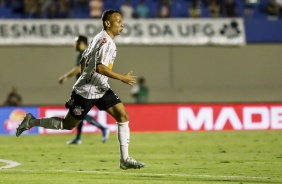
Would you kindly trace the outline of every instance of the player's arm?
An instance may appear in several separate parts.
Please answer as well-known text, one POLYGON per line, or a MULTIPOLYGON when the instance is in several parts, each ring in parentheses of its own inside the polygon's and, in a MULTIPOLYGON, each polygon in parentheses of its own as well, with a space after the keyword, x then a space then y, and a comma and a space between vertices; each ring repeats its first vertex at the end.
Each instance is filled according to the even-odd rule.
POLYGON ((85 68, 85 58, 83 56, 80 61, 80 70, 81 74, 82 72, 85 68))
POLYGON ((98 64, 97 66, 96 64, 96 72, 106 76, 114 79, 121 80, 123 82, 132 86, 136 83, 136 79, 137 77, 132 75, 132 71, 128 72, 129 73, 123 74, 124 75, 115 72, 111 70, 106 66, 102 64, 98 64))
POLYGON ((63 84, 67 79, 77 75, 78 73, 79 75, 81 68, 80 70, 80 66, 76 66, 78 67, 75 67, 60 77, 59 78, 58 80, 59 84, 63 84))

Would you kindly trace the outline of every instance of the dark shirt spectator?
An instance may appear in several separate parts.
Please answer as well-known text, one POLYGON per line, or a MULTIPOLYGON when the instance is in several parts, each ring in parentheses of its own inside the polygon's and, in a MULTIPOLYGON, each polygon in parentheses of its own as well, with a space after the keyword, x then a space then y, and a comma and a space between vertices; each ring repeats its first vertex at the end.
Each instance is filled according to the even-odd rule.
POLYGON ((24 0, 24 17, 27 18, 41 18, 41 9, 40 4, 38 0, 24 0))
POLYGON ((223 2, 222 9, 222 13, 224 17, 236 17, 238 16, 237 9, 237 5, 235 1, 233 0, 226 0, 223 2))
POLYGON ((59 15, 58 8, 57 4, 53 1, 50 5, 48 5, 47 9, 46 7, 46 12, 44 12, 45 16, 43 16, 49 19, 54 19, 58 18, 59 15))
POLYGON ((18 106, 22 104, 22 99, 21 95, 19 95, 16 88, 14 87, 12 87, 10 92, 8 93, 7 97, 4 102, 4 105, 9 106, 18 106))
POLYGON ((0 0, 0 7, 5 7, 9 6, 9 4, 8 0, 0 0))
POLYGON ((210 16, 210 17, 215 18, 221 17, 220 16, 220 7, 216 0, 212 0, 208 2, 208 8, 210 16))
POLYGON ((58 18, 70 18, 70 4, 69 0, 59 0, 58 3, 58 18))
POLYGON ((266 10, 268 17, 269 20, 277 20, 279 17, 280 12, 280 8, 276 1, 277 0, 268 0, 268 2, 266 6, 266 10))
POLYGON ((11 8, 13 12, 13 13, 17 14, 21 14, 22 15, 24 11, 23 6, 24 8, 24 1, 22 0, 12 0, 11 3, 11 8))

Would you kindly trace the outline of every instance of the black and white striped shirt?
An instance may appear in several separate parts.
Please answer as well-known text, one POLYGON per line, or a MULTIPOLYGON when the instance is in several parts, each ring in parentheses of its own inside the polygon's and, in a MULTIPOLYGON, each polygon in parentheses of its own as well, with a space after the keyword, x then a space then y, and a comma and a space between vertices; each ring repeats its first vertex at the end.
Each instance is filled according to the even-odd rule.
POLYGON ((77 93, 76 94, 80 95, 85 98, 90 99, 96 99, 101 98, 110 87, 108 83, 108 77, 100 74, 96 72, 96 65, 101 63, 106 66, 110 69, 112 69, 113 65, 116 55, 116 46, 111 37, 103 30, 93 38, 91 42, 88 46, 86 50, 84 51, 83 56, 85 59, 85 64, 86 62, 85 68, 80 77, 73 86, 73 90, 77 93))

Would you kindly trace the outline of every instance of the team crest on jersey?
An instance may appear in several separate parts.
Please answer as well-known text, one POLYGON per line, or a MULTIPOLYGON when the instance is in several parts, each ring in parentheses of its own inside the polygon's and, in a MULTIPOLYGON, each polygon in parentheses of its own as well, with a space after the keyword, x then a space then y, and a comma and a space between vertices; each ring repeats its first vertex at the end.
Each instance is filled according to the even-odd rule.
POLYGON ((107 43, 107 39, 105 38, 102 39, 102 44, 103 44, 107 43))
POLYGON ((84 109, 83 109, 79 106, 75 106, 74 110, 73 108, 73 113, 78 116, 79 116, 83 113, 81 112, 84 111, 84 109))

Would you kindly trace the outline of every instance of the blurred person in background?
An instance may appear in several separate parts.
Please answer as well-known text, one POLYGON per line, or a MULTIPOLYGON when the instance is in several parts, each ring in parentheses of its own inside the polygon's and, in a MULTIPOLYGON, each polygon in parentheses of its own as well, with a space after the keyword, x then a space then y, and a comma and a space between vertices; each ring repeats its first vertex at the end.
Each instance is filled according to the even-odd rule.
POLYGON ((137 5, 136 12, 138 18, 146 18, 148 17, 149 9, 146 5, 144 0, 139 0, 139 4, 137 5))
POLYGON ((41 18, 42 13, 41 10, 41 6, 39 0, 24 0, 24 17, 27 18, 41 18))
POLYGON ((135 99, 135 103, 140 104, 148 103, 149 90, 147 86, 145 84, 145 78, 141 77, 137 80, 139 82, 134 86, 132 87, 131 92, 132 97, 135 99))
POLYGON ((224 0, 222 6, 222 13, 223 17, 236 17, 238 16, 237 7, 237 2, 236 4, 235 0, 224 0))
POLYGON ((168 0, 161 0, 158 6, 157 12, 158 18, 169 18, 171 15, 170 1, 168 0))
POLYGON ((117 136, 119 145, 120 157, 119 163, 120 169, 138 169, 142 168, 146 165, 129 156, 129 145, 130 139, 129 118, 123 103, 111 88, 108 82, 109 78, 115 79, 132 86, 136 83, 136 76, 133 76, 131 71, 124 74, 117 73, 112 70, 115 58, 116 58, 116 46, 113 39, 117 36, 120 35, 123 29, 123 22, 121 14, 117 11, 113 10, 106 10, 102 16, 102 20, 103 30, 94 37, 84 52, 80 62, 81 66, 81 75, 74 85, 71 96, 65 105, 69 110, 64 118, 58 117, 35 118, 31 113, 27 113, 26 115, 17 129, 16 134, 17 138, 25 131, 35 126, 44 127, 48 129, 61 130, 71 130, 77 126, 84 118, 94 105, 101 111, 105 111, 115 119, 117 124, 117 136))
POLYGON ((8 0, 0 0, 0 8, 4 7, 3 8, 10 6, 11 6, 11 2, 8 0))
POLYGON ((71 17, 70 2, 69 0, 58 0, 58 18, 69 18, 71 17))
POLYGON ((54 19, 58 18, 58 14, 59 15, 57 3, 53 1, 53 2, 46 7, 45 12, 41 12, 45 15, 42 16, 49 19, 54 19))
POLYGON ((266 5, 266 11, 268 20, 278 20, 279 18, 280 12, 280 8, 277 2, 275 1, 277 0, 268 0, 267 4, 266 5))
POLYGON ((248 19, 253 18, 254 13, 254 9, 258 6, 259 6, 260 0, 244 0, 244 17, 248 19))
POLYGON ((93 18, 99 18, 101 17, 104 4, 102 0, 90 0, 89 3, 90 13, 90 17, 93 18))
POLYGON ((22 105, 22 99, 21 95, 17 92, 17 88, 15 87, 11 87, 10 91, 7 96, 5 100, 4 101, 3 105, 8 106, 18 106, 22 105))
POLYGON ((276 0, 277 5, 278 4, 280 11, 280 15, 279 15, 281 19, 282 17, 282 0, 276 0))
POLYGON ((125 0, 125 2, 120 8, 121 15, 123 16, 123 19, 129 19, 133 18, 134 14, 134 10, 131 4, 131 1, 129 0, 125 0))
POLYGON ((24 4, 23 0, 12 0, 11 3, 11 8, 14 14, 17 14, 22 15, 24 11, 23 6, 24 8, 24 4))
MULTIPOLYGON (((59 78, 58 82, 60 83, 58 84, 62 84, 69 78, 76 76, 76 79, 79 79, 81 71, 80 65, 80 61, 82 57, 83 53, 87 47, 88 43, 88 40, 86 36, 80 35, 75 38, 75 49, 78 53, 77 57, 76 58, 76 66, 72 69, 60 77, 59 78)), ((102 125, 98 122, 91 116, 90 115, 86 115, 84 119, 84 120, 93 125, 97 127, 101 130, 102 134, 102 141, 104 144, 107 140, 109 136, 110 132, 110 130, 102 125)), ((83 125, 83 120, 78 124, 77 129, 76 137, 73 140, 67 141, 67 144, 80 144, 82 143, 81 138, 82 129, 83 125)))
POLYGON ((217 4, 217 0, 210 0, 208 3, 208 8, 210 16, 210 17, 215 18, 221 17, 220 16, 220 7, 218 3, 217 4))
POLYGON ((201 7, 201 0, 193 0, 192 3, 191 7, 189 7, 188 12, 189 16, 192 18, 197 18, 201 17, 202 12, 201 7))

